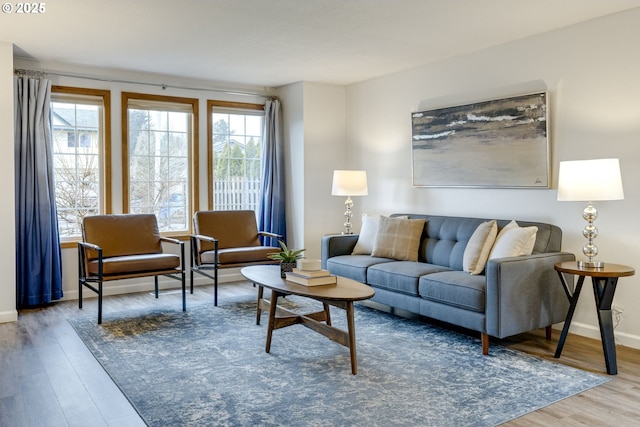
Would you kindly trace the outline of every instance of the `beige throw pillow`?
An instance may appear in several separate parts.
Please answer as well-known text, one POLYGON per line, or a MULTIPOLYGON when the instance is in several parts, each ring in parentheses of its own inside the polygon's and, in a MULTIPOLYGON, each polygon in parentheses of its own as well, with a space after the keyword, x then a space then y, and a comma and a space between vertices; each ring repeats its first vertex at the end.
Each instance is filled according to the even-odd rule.
POLYGON ((496 239, 497 233, 497 224, 495 220, 484 222, 478 226, 470 238, 465 249, 463 256, 463 270, 473 275, 481 274, 484 269, 490 253, 496 239))
POLYGON ((381 217, 379 221, 378 233, 373 247, 372 256, 390 258, 400 260, 417 261, 420 242, 426 221, 425 219, 409 219, 381 217))
POLYGON ((498 235, 490 254, 489 259, 529 255, 531 254, 535 243, 538 228, 534 226, 528 227, 519 227, 515 221, 511 221, 508 225, 503 228, 498 235))
MULTIPOLYGON (((379 221, 381 217, 380 215, 374 215, 362 214, 362 226, 355 246, 352 252, 352 255, 371 255, 378 231, 379 221)), ((409 216, 404 215, 393 218, 402 218, 407 219, 409 216)))

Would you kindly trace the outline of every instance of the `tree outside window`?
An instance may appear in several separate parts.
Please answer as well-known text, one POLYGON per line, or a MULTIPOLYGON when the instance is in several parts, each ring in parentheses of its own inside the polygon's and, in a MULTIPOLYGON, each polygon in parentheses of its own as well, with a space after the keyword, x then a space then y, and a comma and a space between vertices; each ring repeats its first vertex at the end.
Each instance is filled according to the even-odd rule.
POLYGON ((109 110, 110 95, 108 91, 57 86, 52 87, 51 115, 53 140, 53 164, 59 232, 62 242, 76 241, 81 238, 83 217, 90 215, 95 215, 110 209, 110 193, 104 190, 105 172, 107 161, 104 157, 105 147, 109 145, 109 134, 106 123, 110 121, 105 117, 109 110))
POLYGON ((197 100, 184 103, 174 102, 174 98, 145 96, 138 94, 123 94, 123 105, 127 105, 126 112, 126 142, 127 186, 125 203, 128 213, 154 213, 158 219, 158 224, 161 232, 189 232, 192 212, 191 196, 193 189, 191 157, 192 143, 194 136, 194 110, 197 100))
POLYGON ((224 103, 218 103, 222 106, 213 105, 210 109, 210 116, 212 133, 210 137, 211 151, 211 166, 213 178, 213 208, 217 210, 236 210, 245 209, 257 211, 259 206, 260 196, 261 151, 263 126, 264 117, 261 105, 249 104, 255 109, 228 109, 224 103))

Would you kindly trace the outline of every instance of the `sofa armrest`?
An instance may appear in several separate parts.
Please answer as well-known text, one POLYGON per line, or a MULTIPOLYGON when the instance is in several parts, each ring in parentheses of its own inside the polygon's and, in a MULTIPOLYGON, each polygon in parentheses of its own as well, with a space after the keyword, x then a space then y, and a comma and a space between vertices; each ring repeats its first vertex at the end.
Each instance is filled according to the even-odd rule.
MULTIPOLYGON (((486 332, 491 336, 502 338, 548 326, 565 320, 569 304, 558 275, 554 268, 555 263, 575 260, 575 254, 564 252, 552 252, 519 257, 513 257, 490 260, 486 267, 486 332)), ((572 287, 572 277, 567 284, 572 287)))
POLYGON ((323 236, 321 244, 321 265, 323 269, 327 269, 327 260, 332 257, 343 255, 350 255, 352 252, 358 240, 358 235, 354 234, 349 235, 331 235, 323 236))

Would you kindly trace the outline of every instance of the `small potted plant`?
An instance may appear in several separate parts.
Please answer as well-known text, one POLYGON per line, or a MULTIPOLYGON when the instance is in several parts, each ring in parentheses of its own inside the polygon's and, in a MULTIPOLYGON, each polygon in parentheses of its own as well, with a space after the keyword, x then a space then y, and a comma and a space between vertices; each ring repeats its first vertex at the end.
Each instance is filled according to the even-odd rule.
POLYGON ((302 253, 306 250, 304 249, 289 249, 284 242, 280 240, 279 243, 282 249, 281 251, 269 254, 267 258, 280 261, 281 275, 282 279, 286 277, 286 272, 291 272, 296 265, 297 260, 303 257, 302 253))

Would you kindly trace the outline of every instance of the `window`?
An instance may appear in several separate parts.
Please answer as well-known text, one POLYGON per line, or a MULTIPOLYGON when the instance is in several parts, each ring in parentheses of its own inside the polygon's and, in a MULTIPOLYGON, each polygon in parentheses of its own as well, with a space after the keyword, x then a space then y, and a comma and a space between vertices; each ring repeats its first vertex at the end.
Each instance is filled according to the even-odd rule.
POLYGON ((257 211, 259 207, 261 186, 261 159, 263 135, 264 113, 264 106, 260 104, 234 103, 215 101, 208 101, 209 137, 209 181, 213 184, 210 190, 210 209, 223 210, 238 210, 245 209, 257 211))
POLYGON ((190 231, 191 217, 195 210, 193 194, 198 194, 197 187, 197 162, 192 153, 196 153, 198 105, 198 99, 183 98, 127 93, 122 93, 123 113, 123 174, 124 178, 123 205, 125 213, 154 213, 158 219, 158 224, 161 232, 185 233, 190 231))
POLYGON ((110 152, 110 92, 101 90, 52 86, 51 108, 54 174, 59 232, 64 247, 80 239, 82 219, 86 216, 111 211, 111 195, 105 183, 110 181, 110 168, 109 157, 105 153, 110 152))

